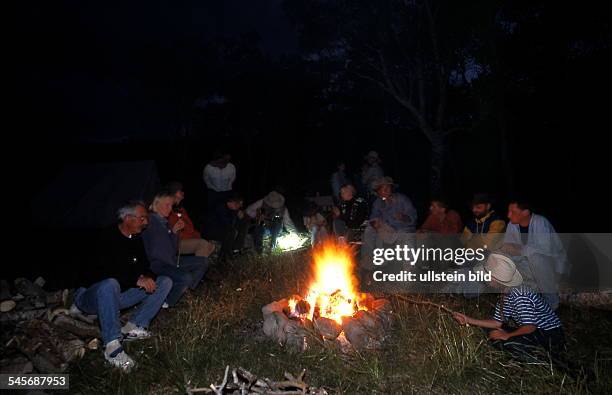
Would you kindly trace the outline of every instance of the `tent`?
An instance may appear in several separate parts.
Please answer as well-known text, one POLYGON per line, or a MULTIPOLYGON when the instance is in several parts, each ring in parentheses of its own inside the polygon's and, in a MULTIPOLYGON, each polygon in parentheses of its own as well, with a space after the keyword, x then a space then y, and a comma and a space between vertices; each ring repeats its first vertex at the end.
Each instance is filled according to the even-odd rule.
POLYGON ((35 227, 50 228, 57 228, 88 229, 106 227, 115 221, 115 213, 120 206, 129 200, 138 199, 150 201, 160 187, 160 181, 154 161, 144 161, 100 163, 90 164, 74 164, 64 167, 56 178, 39 194, 31 200, 32 223, 35 227))

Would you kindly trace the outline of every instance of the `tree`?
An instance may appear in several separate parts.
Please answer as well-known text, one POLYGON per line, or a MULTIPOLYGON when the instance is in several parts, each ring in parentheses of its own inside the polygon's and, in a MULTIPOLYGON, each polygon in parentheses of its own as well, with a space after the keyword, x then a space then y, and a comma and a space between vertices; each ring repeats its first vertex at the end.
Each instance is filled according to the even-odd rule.
POLYGON ((383 0, 379 1, 355 0, 325 1, 298 0, 286 2, 286 8, 293 19, 300 33, 303 47, 307 50, 318 50, 336 54, 343 62, 343 70, 347 77, 369 82, 390 96, 404 109, 413 128, 424 134, 431 146, 431 159, 430 187, 433 194, 439 193, 443 185, 442 179, 448 152, 448 137, 452 132, 468 128, 473 118, 469 110, 462 113, 449 111, 449 104, 461 96, 465 101, 470 81, 479 74, 478 65, 474 63, 473 53, 478 45, 471 20, 484 14, 491 15, 491 8, 486 6, 486 2, 466 6, 463 2, 426 0, 383 0))

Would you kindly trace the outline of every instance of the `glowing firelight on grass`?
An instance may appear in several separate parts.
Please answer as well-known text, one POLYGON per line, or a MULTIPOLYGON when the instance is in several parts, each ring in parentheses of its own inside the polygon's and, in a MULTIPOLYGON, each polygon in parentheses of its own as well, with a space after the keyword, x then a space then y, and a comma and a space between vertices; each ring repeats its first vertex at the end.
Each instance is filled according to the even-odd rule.
MULTIPOLYGON (((350 247, 344 244, 338 244, 333 240, 329 240, 313 248, 313 280, 304 299, 308 302, 310 309, 305 318, 311 319, 321 317, 329 318, 341 324, 343 316, 351 316, 358 310, 366 310, 364 306, 359 306, 360 295, 357 291, 358 283, 353 271, 353 253, 350 247)), ((290 311, 295 311, 298 301, 292 298, 289 303, 290 311)))
POLYGON ((276 243, 277 247, 284 251, 290 251, 298 249, 304 246, 305 242, 310 239, 306 237, 302 237, 296 233, 289 233, 282 236, 277 239, 276 243))

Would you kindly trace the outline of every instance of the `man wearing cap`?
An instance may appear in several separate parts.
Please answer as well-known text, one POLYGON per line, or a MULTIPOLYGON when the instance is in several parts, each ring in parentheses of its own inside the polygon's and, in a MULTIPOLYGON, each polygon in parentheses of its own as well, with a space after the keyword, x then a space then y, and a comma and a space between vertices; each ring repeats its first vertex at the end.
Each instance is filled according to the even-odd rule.
POLYGON ((567 258, 564 246, 551 223, 544 217, 534 213, 530 204, 520 199, 515 199, 510 202, 508 209, 508 217, 510 221, 507 228, 503 242, 502 251, 513 258, 525 280, 527 284, 538 290, 548 302, 553 309, 557 308, 559 303, 558 290, 559 278, 568 271, 567 258))
POLYGON ((473 196, 471 207, 474 218, 467 222, 462 235, 461 239, 466 248, 477 249, 486 247, 489 251, 494 251, 501 247, 503 240, 506 224, 503 218, 491 209, 492 203, 491 198, 486 194, 480 193, 473 196))
POLYGON ((523 284, 523 279, 514 262, 509 257, 493 252, 488 258, 485 264, 485 273, 491 274, 490 286, 500 291, 500 299, 496 305, 492 319, 475 319, 459 312, 452 313, 455 320, 463 325, 473 325, 483 328, 488 331, 488 337, 495 346, 519 356, 529 354, 530 348, 537 347, 542 347, 554 354, 560 351, 564 343, 564 336, 561 322, 550 306, 543 297, 523 284))
POLYGON ((417 218, 417 212, 409 198, 402 194, 394 191, 395 185, 392 178, 388 177, 382 177, 373 182, 373 188, 376 192, 378 196, 373 205, 368 226, 367 226, 362 239, 363 244, 361 251, 361 264, 363 268, 372 268, 372 256, 374 248, 382 248, 384 244, 389 245, 413 245, 415 240, 415 234, 417 218))
POLYGON ((266 231, 270 232, 271 240, 270 248, 274 248, 278 236, 284 227, 289 232, 296 232, 296 229, 290 217, 289 212, 285 204, 285 199, 283 195, 276 191, 272 191, 262 199, 258 200, 247 207, 246 214, 252 219, 256 221, 254 240, 256 249, 260 254, 263 250, 263 238, 266 231))

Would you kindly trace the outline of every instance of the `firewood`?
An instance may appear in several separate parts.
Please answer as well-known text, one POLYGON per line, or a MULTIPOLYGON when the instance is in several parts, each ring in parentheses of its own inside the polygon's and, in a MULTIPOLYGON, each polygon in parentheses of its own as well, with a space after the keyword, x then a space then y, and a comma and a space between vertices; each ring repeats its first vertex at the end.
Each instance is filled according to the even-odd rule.
POLYGON ((16 290, 21 294, 27 297, 34 297, 41 300, 46 300, 46 294, 44 290, 38 285, 24 278, 17 278, 14 282, 16 290))
POLYGON ((16 303, 12 300, 6 300, 2 302, 0 302, 0 312, 5 313, 9 312, 12 310, 16 307, 16 303))
POLYGON ((1 364, 0 373, 5 374, 27 374, 33 372, 33 366, 32 362, 21 356, 11 359, 3 359, 0 364, 1 364))
POLYGON ((53 321, 53 325, 57 327, 81 337, 90 338, 98 338, 101 336, 100 331, 98 327, 75 319, 69 316, 65 315, 58 315, 53 321))
POLYGON ((15 322, 28 321, 33 319, 37 319, 42 317, 46 314, 47 310, 45 307, 40 309, 36 309, 25 311, 13 311, 6 313, 0 314, 0 322, 15 322))
POLYGON ((331 340, 335 340, 339 335, 343 328, 335 321, 325 317, 321 317, 314 320, 313 324, 315 329, 324 339, 331 340))
POLYGON ((286 299, 281 299, 281 300, 270 303, 269 304, 262 307, 262 313, 264 316, 271 314, 275 312, 282 312, 283 310, 284 309, 288 307, 288 300, 286 299))

